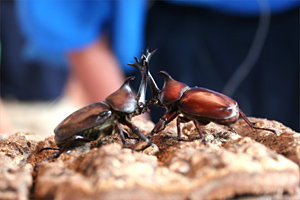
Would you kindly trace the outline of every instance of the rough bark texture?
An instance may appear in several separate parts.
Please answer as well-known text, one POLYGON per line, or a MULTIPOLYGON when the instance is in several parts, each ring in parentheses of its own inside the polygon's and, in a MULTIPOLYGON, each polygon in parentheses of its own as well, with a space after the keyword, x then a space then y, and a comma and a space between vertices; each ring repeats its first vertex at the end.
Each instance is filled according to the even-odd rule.
MULTIPOLYGON (((178 141, 175 121, 168 125, 165 129, 151 138, 156 147, 150 147, 142 152, 133 151, 129 148, 122 148, 120 138, 117 134, 71 149, 71 151, 63 154, 57 159, 46 161, 39 165, 36 172, 32 170, 36 164, 52 156, 55 150, 45 150, 40 153, 37 152, 44 147, 56 147, 53 135, 43 141, 37 136, 33 134, 18 133, 8 137, 4 136, 0 137, 0 160, 1 164, 0 177, 0 199, 25 199, 36 198, 59 199, 193 199, 246 199, 250 198, 263 199, 300 199, 298 191, 299 182, 300 146, 300 134, 295 132, 278 122, 264 119, 250 118, 257 126, 276 129, 280 135, 278 136, 271 132, 251 129, 244 121, 240 120, 233 126, 240 135, 236 135, 228 128, 212 123, 202 127, 207 143, 206 145, 201 142, 193 123, 180 124, 185 141, 178 141)), ((153 122, 136 119, 134 122, 146 136, 153 129, 153 122)), ((132 148, 139 149, 144 147, 145 143, 134 139, 126 139, 132 148)))
POLYGON ((38 136, 33 134, 25 133, 17 133, 8 137, 5 135, 0 135, 0 161, 1 165, 0 170, 0 199, 18 199, 23 200, 28 199, 30 194, 30 190, 33 184, 32 172, 33 168, 31 164, 27 164, 28 158, 31 154, 36 148, 38 142, 42 139, 38 136))

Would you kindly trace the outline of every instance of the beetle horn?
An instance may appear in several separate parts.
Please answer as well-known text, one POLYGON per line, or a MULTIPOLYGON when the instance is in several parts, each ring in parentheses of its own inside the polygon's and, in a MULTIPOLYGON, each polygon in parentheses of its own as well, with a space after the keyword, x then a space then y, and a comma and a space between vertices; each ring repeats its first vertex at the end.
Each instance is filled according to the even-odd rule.
POLYGON ((167 79, 166 80, 170 79, 175 80, 165 71, 161 71, 156 74, 160 74, 165 75, 163 76, 167 79))
POLYGON ((145 60, 144 60, 146 68, 146 72, 148 75, 147 77, 149 82, 153 98, 154 99, 158 99, 158 96, 160 91, 150 72, 149 69, 149 63, 150 59, 153 55, 158 49, 156 49, 151 52, 149 52, 149 48, 147 48, 146 51, 146 55, 143 55, 140 57, 144 56, 145 60))
POLYGON ((134 64, 128 63, 128 65, 133 67, 140 71, 141 73, 143 70, 143 68, 140 62, 137 57, 134 57, 134 58, 136 62, 134 64))
POLYGON ((145 61, 146 69, 148 76, 147 76, 151 90, 153 98, 154 99, 158 99, 158 96, 160 91, 150 72, 149 69, 149 64, 150 63, 146 62, 145 61))
POLYGON ((142 78, 138 91, 137 95, 136 100, 138 103, 145 104, 146 100, 146 96, 147 82, 147 75, 148 71, 146 66, 145 68, 145 62, 146 58, 144 54, 142 52, 141 59, 141 63, 137 57, 134 57, 134 58, 136 62, 134 64, 128 63, 128 65, 133 67, 140 71, 142 76, 142 78))
POLYGON ((172 85, 177 82, 178 81, 176 81, 165 71, 161 71, 157 73, 157 75, 160 74, 164 76, 165 80, 164 79, 164 84, 162 90, 167 87, 168 87, 169 83, 174 83, 172 85))
POLYGON ((141 104, 145 104, 146 102, 146 98, 147 82, 147 76, 148 70, 146 66, 145 69, 145 70, 141 72, 142 76, 142 78, 139 88, 137 95, 136 102, 137 100, 137 103, 141 104))
MULTIPOLYGON (((158 49, 156 49, 151 52, 149 52, 149 48, 147 48, 146 51, 145 62, 148 62, 148 64, 150 60, 153 55, 158 49)), ((141 58, 143 56, 142 54, 141 58)))
POLYGON ((127 77, 124 81, 120 88, 116 91, 110 95, 105 99, 107 99, 111 96, 113 96, 113 94, 121 93, 125 92, 130 93, 132 92, 129 84, 130 81, 135 79, 135 77, 133 76, 129 76, 131 77, 127 77))
POLYGON ((152 55, 158 50, 156 49, 151 52, 150 53, 148 47, 146 50, 146 56, 142 51, 140 61, 139 60, 137 57, 134 57, 135 61, 136 61, 134 64, 128 63, 128 65, 133 67, 137 69, 141 72, 142 76, 142 78, 138 93, 137 94, 137 102, 141 103, 145 103, 146 96, 147 80, 149 80, 152 93, 153 97, 155 98, 157 97, 159 93, 159 89, 152 76, 150 72, 149 71, 149 62, 152 55))
POLYGON ((121 87, 122 87, 129 84, 130 81, 135 79, 135 77, 133 76, 129 76, 131 77, 127 77, 123 83, 121 87))
POLYGON ((145 71, 145 65, 146 61, 148 64, 150 60, 153 55, 157 50, 158 49, 156 49, 151 52, 150 53, 148 47, 146 50, 146 55, 141 52, 140 62, 139 59, 136 57, 134 57, 134 58, 136 62, 134 64, 128 63, 128 65, 133 67, 137 69, 142 73, 145 71))

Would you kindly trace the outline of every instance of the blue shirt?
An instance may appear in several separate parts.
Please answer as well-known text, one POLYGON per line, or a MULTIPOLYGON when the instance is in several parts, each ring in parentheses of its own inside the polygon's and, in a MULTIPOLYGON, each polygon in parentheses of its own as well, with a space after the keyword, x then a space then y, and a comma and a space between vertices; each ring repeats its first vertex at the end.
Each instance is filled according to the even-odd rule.
MULTIPOLYGON (((134 1, 86 1, 54 1, 50 0, 40 1, 17 1, 18 10, 18 14, 24 34, 27 39, 27 43, 24 50, 24 58, 30 60, 41 60, 52 64, 52 66, 61 66, 65 64, 64 55, 69 51, 83 48, 97 39, 107 32, 111 39, 113 50, 125 72, 129 73, 135 70, 125 63, 133 62, 133 57, 139 55, 143 48, 144 36, 144 28, 146 9, 146 2, 142 0, 134 1)), ((236 0, 232 1, 224 0, 179 1, 175 0, 166 2, 176 4, 205 7, 217 11, 238 15, 260 15, 260 5, 257 0, 236 0)), ((300 3, 296 0, 263 0, 271 11, 273 13, 281 12, 289 9, 294 6, 300 3)))
POLYGON ((49 62, 54 66, 61 66, 65 64, 64 56, 67 52, 77 50, 85 47, 100 38, 105 34, 108 34, 111 41, 112 48, 125 72, 131 72, 135 69, 127 65, 128 62, 134 62, 133 57, 139 55, 143 48, 144 36, 144 24, 146 12, 146 5, 145 1, 79 1, 54 1, 17 1, 18 15, 23 33, 27 41, 24 51, 24 58, 31 60, 37 59, 49 62))
MULTIPOLYGON (((110 36, 113 50, 125 72, 129 73, 135 70, 125 63, 134 62, 133 57, 139 55, 143 48, 144 36, 144 28, 146 9, 146 2, 142 0, 132 1, 89 1, 85 0, 69 1, 54 1, 50 0, 40 1, 29 1, 17 1, 18 13, 22 29, 27 40, 27 43, 24 50, 24 58, 30 60, 41 60, 52 64, 52 66, 61 66, 65 63, 64 56, 67 52, 83 48, 99 38, 106 32, 110 36)), ((174 0, 166 2, 176 4, 205 7, 217 11, 238 15, 243 15, 252 16, 259 15, 263 4, 259 4, 257 0, 243 0, 239 1, 217 0, 185 1, 174 0)), ((282 12, 289 9, 294 6, 300 3, 296 0, 263 0, 266 4, 272 13, 282 12)))

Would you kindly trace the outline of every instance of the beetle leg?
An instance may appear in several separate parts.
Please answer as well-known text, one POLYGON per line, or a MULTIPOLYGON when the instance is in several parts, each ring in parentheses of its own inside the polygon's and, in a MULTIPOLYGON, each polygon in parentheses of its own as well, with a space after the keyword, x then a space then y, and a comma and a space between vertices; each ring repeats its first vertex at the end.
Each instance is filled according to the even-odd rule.
POLYGON ((85 142, 90 142, 94 140, 84 138, 83 136, 78 135, 74 135, 73 137, 68 140, 65 144, 65 145, 60 148, 58 153, 55 153, 53 157, 48 158, 36 164, 36 167, 35 165, 34 169, 36 172, 36 168, 42 163, 49 160, 57 158, 65 151, 76 141, 85 142))
POLYGON ((182 140, 181 129, 180 128, 180 124, 182 121, 180 116, 178 116, 177 119, 177 131, 178 137, 177 135, 178 139, 178 140, 182 140))
POLYGON ((124 146, 127 146, 128 144, 125 139, 124 133, 122 129, 118 123, 115 127, 115 131, 119 134, 120 134, 121 140, 124 146))
POLYGON ((122 123, 127 126, 131 129, 134 134, 136 134, 136 135, 147 143, 148 143, 149 146, 153 146, 153 145, 150 139, 145 136, 134 124, 127 120, 122 123))
POLYGON ((151 131, 149 135, 152 136, 156 133, 157 133, 162 130, 164 130, 167 124, 169 123, 179 115, 179 113, 177 112, 167 112, 159 121, 155 126, 152 131, 151 131))
POLYGON ((255 124, 255 123, 250 122, 248 118, 246 116, 242 111, 243 110, 239 110, 239 113, 240 115, 249 126, 253 129, 253 128, 256 129, 269 131, 274 133, 278 136, 279 135, 276 130, 271 129, 267 128, 256 127, 255 124))
POLYGON ((124 146, 127 146, 130 145, 126 142, 126 138, 131 139, 135 139, 139 140, 139 138, 130 137, 126 132, 124 132, 119 124, 118 123, 116 127, 115 125, 115 131, 120 134, 121 140, 124 146))
POLYGON ((185 140, 183 138, 182 140, 181 128, 180 127, 180 123, 185 123, 189 121, 190 121, 190 120, 182 116, 178 116, 177 119, 177 126, 178 140, 183 141, 185 140))
POLYGON ((123 131, 124 133, 125 138, 130 139, 140 140, 139 141, 142 139, 135 137, 131 137, 128 133, 123 131))
POLYGON ((167 119, 164 117, 162 117, 152 130, 149 135, 150 135, 150 137, 154 135, 155 133, 159 132, 159 131, 164 129, 166 125, 165 126, 167 119), (163 125, 164 127, 161 129, 161 128, 163 125))
POLYGON ((206 141, 202 131, 200 127, 200 125, 198 121, 197 120, 193 120, 194 124, 196 127, 196 128, 198 131, 201 141, 206 145, 206 141))
POLYGON ((69 139, 62 148, 60 148, 60 151, 56 154, 55 154, 54 158, 57 158, 72 145, 75 141, 83 142, 87 143, 88 142, 94 141, 92 139, 88 139, 80 135, 75 135, 70 139, 69 139))

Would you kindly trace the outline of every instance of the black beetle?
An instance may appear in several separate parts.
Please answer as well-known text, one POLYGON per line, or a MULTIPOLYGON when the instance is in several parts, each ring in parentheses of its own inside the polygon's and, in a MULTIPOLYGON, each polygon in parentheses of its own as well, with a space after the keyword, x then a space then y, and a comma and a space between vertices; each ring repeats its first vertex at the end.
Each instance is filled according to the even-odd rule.
MULTIPOLYGON (((205 142, 200 126, 200 125, 205 125, 211 122, 227 126, 236 133, 237 133, 230 125, 236 122, 240 115, 251 128, 270 131, 277 134, 276 130, 266 128, 256 127, 254 123, 250 122, 242 111, 240 110, 237 102, 229 97, 225 95, 205 88, 197 87, 190 88, 189 86, 173 79, 167 72, 163 71, 157 73, 164 75, 165 79, 163 89, 159 90, 148 68, 148 61, 146 58, 145 63, 148 75, 148 79, 152 92, 153 99, 148 102, 151 104, 157 106, 163 107, 166 109, 166 113, 162 116, 151 132, 150 136, 164 129, 166 125, 177 117, 177 123, 178 139, 181 140, 180 123, 184 123, 192 120, 199 134, 201 139, 205 142)), ((151 57, 156 50, 150 53, 147 48, 147 57, 151 57)))
MULTIPOLYGON (((142 54, 141 58, 141 62, 135 57, 136 63, 134 64, 127 64, 138 69, 142 73, 142 78, 136 99, 134 98, 133 93, 129 85, 129 81, 135 77, 128 77, 117 91, 108 96, 103 102, 99 102, 88 105, 74 112, 64 119, 54 130, 55 136, 55 141, 58 147, 60 147, 59 152, 52 157, 41 162, 58 157, 72 145, 76 144, 78 142, 88 142, 99 139, 107 135, 112 135, 114 131, 120 134, 123 144, 126 145, 125 136, 121 127, 120 124, 126 125, 135 134, 141 139, 148 143, 148 146, 152 146, 152 142, 133 124, 131 122, 132 117, 149 111, 146 105, 145 95, 147 86, 147 72, 145 66, 145 60, 151 59, 142 54)), ((53 148, 44 148, 39 151, 47 149, 55 149, 53 148)), ((36 167, 40 164, 39 162, 36 167)))

